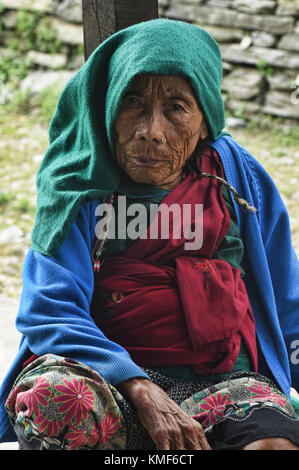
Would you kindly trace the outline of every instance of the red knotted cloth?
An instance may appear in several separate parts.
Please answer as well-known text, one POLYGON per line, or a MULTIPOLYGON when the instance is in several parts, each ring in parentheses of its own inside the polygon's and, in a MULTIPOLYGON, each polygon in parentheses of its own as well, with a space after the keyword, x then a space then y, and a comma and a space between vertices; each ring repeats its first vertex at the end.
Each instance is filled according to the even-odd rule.
MULTIPOLYGON (((221 244, 230 225, 230 217, 223 198, 221 184, 214 179, 199 177, 193 172, 163 199, 156 217, 152 223, 161 228, 161 222, 171 204, 178 204, 181 209, 181 218, 169 216, 169 238, 150 239, 150 225, 147 230, 147 239, 143 236, 121 254, 106 259, 99 272, 95 274, 95 285, 91 308, 91 314, 102 332, 111 340, 123 346, 138 365, 157 367, 188 365, 198 374, 218 374, 231 371, 238 356, 241 337, 245 343, 251 358, 253 369, 257 371, 257 354, 254 318, 240 269, 233 267, 226 261, 212 258, 213 253, 221 244), (186 250, 185 242, 192 242, 187 233, 179 238, 173 237, 178 224, 183 225, 183 204, 191 204, 191 229, 195 229, 195 224, 202 224, 203 242, 200 248, 186 250), (195 204, 203 204, 203 221, 195 209, 195 204)), ((201 171, 223 177, 223 170, 217 153, 210 147, 201 156, 201 171)))

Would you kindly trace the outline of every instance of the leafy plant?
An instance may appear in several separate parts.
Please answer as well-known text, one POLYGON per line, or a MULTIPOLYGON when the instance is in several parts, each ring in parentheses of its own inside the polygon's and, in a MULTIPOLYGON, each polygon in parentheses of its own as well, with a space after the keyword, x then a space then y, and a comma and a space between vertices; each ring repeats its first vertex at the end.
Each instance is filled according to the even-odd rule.
MULTIPOLYGON (((0 83, 9 83, 13 89, 17 89, 19 83, 27 74, 32 65, 30 61, 27 57, 26 52, 33 49, 49 53, 56 53, 61 47, 62 43, 57 38, 57 32, 52 26, 49 17, 45 17, 44 14, 38 11, 29 12, 25 10, 19 10, 17 13, 16 37, 10 40, 8 46, 9 53, 1 54, 0 59, 0 83)), ((13 100, 10 104, 10 109, 17 109, 20 105, 24 105, 25 101, 20 93, 16 98, 17 103, 13 100)), ((0 14, 1 12, 1 3, 0 5, 0 14)))
POLYGON ((15 89, 12 93, 12 95, 8 102, 0 106, 0 117, 12 112, 21 113, 27 113, 34 107, 30 99, 28 92, 19 89, 15 89))
POLYGON ((0 195, 0 206, 3 210, 3 206, 5 206, 11 202, 15 199, 15 195, 11 192, 1 192, 0 195))
POLYGON ((56 29, 52 26, 49 17, 45 17, 40 20, 36 30, 35 48, 40 51, 50 53, 55 53, 59 51, 63 43, 57 38, 57 33, 56 29))
POLYGON ((282 132, 280 136, 279 140, 282 145, 287 147, 290 146, 298 146, 299 136, 299 124, 291 128, 286 132, 282 132))
POLYGON ((2 54, 0 57, 0 81, 5 83, 9 80, 11 84, 15 85, 22 79, 27 75, 30 64, 26 56, 21 55, 15 51, 10 51, 7 55, 2 54))
POLYGON ((245 117, 246 113, 246 106, 245 104, 241 104, 237 109, 233 111, 233 116, 237 118, 243 119, 245 117))
POLYGON ((272 146, 282 150, 276 152, 277 156, 284 156, 286 152, 285 148, 292 147, 297 147, 299 138, 299 123, 291 126, 283 127, 283 118, 271 116, 269 115, 265 121, 257 120, 253 120, 253 119, 248 122, 247 129, 253 135, 264 133, 268 135, 271 139, 272 146), (279 155, 280 151, 281 155, 279 155))
POLYGON ((50 122, 54 114, 56 107, 58 99, 60 93, 55 85, 51 85, 40 92, 36 98, 36 103, 39 108, 41 118, 43 122, 50 122))
POLYGON ((274 73, 275 73, 273 68, 269 66, 268 62, 264 59, 260 59, 258 63, 257 64, 257 68, 262 76, 266 78, 274 75, 274 73))
POLYGON ((32 11, 20 10, 17 13, 17 22, 16 26, 17 40, 13 40, 9 43, 11 48, 20 52, 25 52, 32 49, 35 49, 43 52, 52 53, 58 52, 62 45, 61 41, 57 39, 57 31, 51 24, 50 17, 45 17, 42 12, 36 10, 32 11))
POLYGON ((33 214, 35 213, 35 207, 33 206, 28 198, 23 196, 17 202, 16 207, 16 211, 24 213, 33 214))
POLYGON ((38 23, 42 16, 41 12, 37 11, 29 12, 25 10, 19 10, 17 13, 17 19, 16 30, 18 37, 20 41, 19 46, 20 51, 27 51, 35 48, 36 40, 36 31, 38 23))

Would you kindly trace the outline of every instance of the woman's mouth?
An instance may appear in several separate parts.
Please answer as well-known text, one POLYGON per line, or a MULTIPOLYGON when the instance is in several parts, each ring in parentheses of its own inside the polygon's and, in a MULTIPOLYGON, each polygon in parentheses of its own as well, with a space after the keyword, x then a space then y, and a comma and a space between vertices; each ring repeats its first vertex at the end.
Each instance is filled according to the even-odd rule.
POLYGON ((135 157, 130 157, 132 158, 138 163, 139 163, 145 166, 151 166, 160 164, 163 162, 165 162, 165 160, 157 159, 151 157, 147 157, 143 156, 139 157, 133 156, 135 157))

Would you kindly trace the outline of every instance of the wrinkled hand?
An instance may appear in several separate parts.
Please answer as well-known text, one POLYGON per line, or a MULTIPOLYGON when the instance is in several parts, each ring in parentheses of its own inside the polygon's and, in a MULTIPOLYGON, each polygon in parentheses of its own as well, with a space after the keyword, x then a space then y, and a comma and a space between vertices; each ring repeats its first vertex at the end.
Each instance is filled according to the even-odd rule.
POLYGON ((202 428, 200 424, 192 418, 184 411, 157 385, 147 379, 141 378, 134 378, 123 382, 117 386, 121 394, 131 401, 136 408, 138 416, 142 424, 146 429, 154 442, 158 450, 211 450, 202 428))

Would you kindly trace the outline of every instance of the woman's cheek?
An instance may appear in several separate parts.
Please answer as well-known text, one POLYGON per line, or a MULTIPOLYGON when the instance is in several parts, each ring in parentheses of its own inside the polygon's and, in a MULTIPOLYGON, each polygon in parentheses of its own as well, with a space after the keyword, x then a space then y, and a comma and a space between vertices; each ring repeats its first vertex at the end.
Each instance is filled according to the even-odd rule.
POLYGON ((191 132, 187 132, 183 134, 182 134, 175 144, 172 145, 173 153, 173 160, 177 165, 181 165, 191 154, 193 150, 192 149, 193 145, 191 132))

